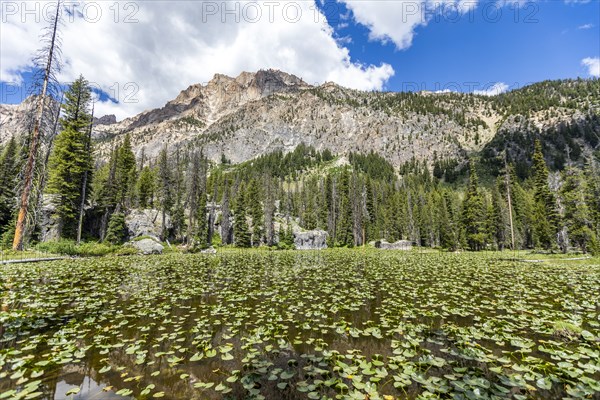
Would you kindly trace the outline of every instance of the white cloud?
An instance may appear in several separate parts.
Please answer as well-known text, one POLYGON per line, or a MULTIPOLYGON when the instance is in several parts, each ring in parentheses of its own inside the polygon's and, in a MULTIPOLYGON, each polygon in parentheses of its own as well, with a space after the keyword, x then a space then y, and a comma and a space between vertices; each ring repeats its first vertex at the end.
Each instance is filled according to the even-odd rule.
POLYGON ((581 30, 585 30, 592 29, 595 25, 593 24, 585 24, 580 26, 577 28, 581 30))
MULTIPOLYGON (((351 61, 349 51, 336 36, 312 1, 253 2, 245 1, 175 1, 103 2, 82 0, 77 8, 85 17, 65 18, 62 31, 63 41, 62 49, 65 66, 61 79, 70 82, 80 74, 117 99, 121 103, 104 102, 96 105, 96 115, 111 113, 123 118, 150 108, 161 106, 191 84, 208 82, 216 72, 235 76, 244 71, 254 71, 266 68, 275 68, 298 75, 310 84, 334 81, 342 85, 364 90, 380 90, 395 72, 389 64, 365 65, 351 61)), ((13 82, 19 78, 19 73, 28 68, 31 56, 39 46, 39 32, 47 23, 42 19, 35 20, 35 16, 25 15, 20 9, 15 13, 2 13, 0 44, 0 81, 13 82)), ((50 2, 35 3, 41 12, 50 2)), ((20 7, 27 2, 12 3, 20 7)))
POLYGON ((502 82, 498 82, 481 90, 474 90, 473 93, 477 95, 489 96, 493 96, 498 95, 505 92, 509 89, 508 85, 502 82))
POLYGON ((458 93, 454 90, 452 90, 447 88, 448 89, 439 90, 433 92, 436 94, 441 94, 458 93))
POLYGON ((581 64, 586 67, 587 67, 589 75, 595 77, 600 77, 600 60, 599 56, 594 58, 586 58, 581 61, 581 64))
POLYGON ((405 49, 411 47, 416 28, 427 25, 432 18, 454 20, 469 12, 477 6, 479 0, 424 0, 420 1, 410 0, 380 1, 350 0, 338 0, 344 3, 352 12, 354 20, 369 29, 370 40, 377 40, 383 42, 393 42, 397 49, 405 49))

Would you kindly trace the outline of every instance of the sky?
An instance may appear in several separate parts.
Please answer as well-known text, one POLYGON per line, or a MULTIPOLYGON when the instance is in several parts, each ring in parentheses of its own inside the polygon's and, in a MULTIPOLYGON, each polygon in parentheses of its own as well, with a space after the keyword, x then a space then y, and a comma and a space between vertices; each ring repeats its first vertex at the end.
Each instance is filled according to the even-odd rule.
MULTIPOLYGON (((119 120, 152 108, 161 107, 189 85, 208 82, 217 72, 236 77, 241 72, 272 68, 295 74, 313 85, 331 81, 354 89, 382 91, 456 91, 492 95, 547 79, 600 77, 600 0, 267 0, 263 1, 63 0, 61 35, 62 65, 59 80, 67 85, 81 74, 91 82, 99 96, 95 115, 115 114, 119 120)), ((31 86, 32 56, 41 47, 39 36, 56 9, 56 1, 20 1, 0 0, 0 103, 19 104, 28 94, 31 86)))

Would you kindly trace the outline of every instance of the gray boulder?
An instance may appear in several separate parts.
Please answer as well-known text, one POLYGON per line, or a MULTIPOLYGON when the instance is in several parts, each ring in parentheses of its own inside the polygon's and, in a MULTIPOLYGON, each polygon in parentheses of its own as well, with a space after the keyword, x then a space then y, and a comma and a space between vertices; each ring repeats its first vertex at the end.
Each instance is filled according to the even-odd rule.
POLYGON ((313 231, 299 232, 294 232, 294 244, 297 250, 321 250, 327 248, 327 242, 328 234, 326 231, 318 230, 313 231))
MULTIPOLYGON (((157 239, 160 237, 162 230, 162 215, 160 210, 146 209, 142 210, 134 209, 126 217, 125 222, 128 232, 129 239, 132 239, 143 236, 148 236, 157 239)), ((169 216, 167 216, 165 223, 167 230, 171 228, 172 226, 169 216)))
POLYGON ((45 242, 57 240, 60 238, 60 231, 58 221, 56 217, 57 213, 56 207, 53 201, 59 195, 49 195, 43 194, 40 223, 41 242, 45 242))
POLYGON ((202 254, 216 254, 217 252, 215 248, 211 246, 211 247, 208 248, 201 251, 202 254))
POLYGON ((146 255, 157 254, 162 254, 164 248, 161 244, 156 241, 152 239, 148 238, 149 239, 142 239, 131 243, 132 247, 138 251, 138 254, 146 255))
POLYGON ((384 240, 380 240, 380 241, 375 242, 375 247, 379 249, 386 250, 402 250, 407 251, 412 250, 412 242, 407 240, 400 240, 394 243, 390 243, 384 240))

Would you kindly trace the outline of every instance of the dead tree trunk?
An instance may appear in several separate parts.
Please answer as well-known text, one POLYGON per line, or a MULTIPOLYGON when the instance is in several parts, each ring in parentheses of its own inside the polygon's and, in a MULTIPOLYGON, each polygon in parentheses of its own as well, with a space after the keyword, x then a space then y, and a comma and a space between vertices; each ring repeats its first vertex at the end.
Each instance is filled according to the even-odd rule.
POLYGON ((29 205, 29 200, 33 183, 33 178, 35 165, 40 139, 40 132, 45 106, 47 91, 52 69, 52 65, 54 54, 56 37, 60 13, 60 0, 57 4, 57 9, 53 27, 47 63, 45 68, 44 79, 41 95, 38 100, 39 102, 37 113, 30 145, 28 159, 25 170, 23 190, 20 201, 20 206, 15 231, 13 243, 13 250, 18 251, 23 250, 23 240, 29 205))

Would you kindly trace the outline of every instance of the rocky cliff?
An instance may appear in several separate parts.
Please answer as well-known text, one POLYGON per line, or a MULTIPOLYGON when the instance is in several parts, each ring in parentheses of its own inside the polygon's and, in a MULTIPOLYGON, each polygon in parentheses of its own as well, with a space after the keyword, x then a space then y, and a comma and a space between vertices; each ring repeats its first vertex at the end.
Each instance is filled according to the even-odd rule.
MULTIPOLYGON (((245 72, 235 78, 218 74, 205 85, 192 85, 163 107, 145 112, 119 122, 110 117, 102 117, 94 130, 95 150, 99 158, 106 159, 115 143, 129 133, 138 156, 143 151, 148 158, 155 158, 163 146, 202 146, 208 157, 216 161, 223 155, 235 164, 275 150, 290 151, 302 142, 319 150, 327 148, 337 155, 352 151, 376 151, 396 166, 412 159, 432 161, 434 152, 438 158, 462 158, 469 152, 487 148, 490 156, 498 154, 499 147, 493 140, 500 135, 548 131, 571 122, 585 120, 599 114, 598 96, 598 80, 584 81, 557 81, 555 92, 526 89, 499 96, 489 97, 455 93, 397 93, 363 92, 344 88, 333 83, 312 86, 295 76, 274 69, 252 73, 245 72), (515 105, 527 107, 527 113, 515 105)), ((0 121, 3 125, 1 142, 15 131, 19 106, 0 106, 0 121)))

